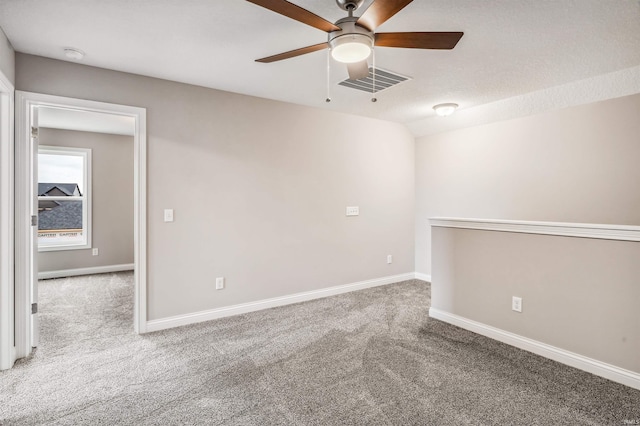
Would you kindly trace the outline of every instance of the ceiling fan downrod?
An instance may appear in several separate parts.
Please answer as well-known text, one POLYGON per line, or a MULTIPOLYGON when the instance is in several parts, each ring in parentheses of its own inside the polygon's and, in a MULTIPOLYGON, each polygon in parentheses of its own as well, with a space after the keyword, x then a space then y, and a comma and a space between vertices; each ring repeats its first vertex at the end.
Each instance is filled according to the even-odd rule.
POLYGON ((348 12, 349 13, 349 17, 352 17, 353 12, 359 8, 364 2, 364 0, 336 0, 337 5, 342 9, 348 12))

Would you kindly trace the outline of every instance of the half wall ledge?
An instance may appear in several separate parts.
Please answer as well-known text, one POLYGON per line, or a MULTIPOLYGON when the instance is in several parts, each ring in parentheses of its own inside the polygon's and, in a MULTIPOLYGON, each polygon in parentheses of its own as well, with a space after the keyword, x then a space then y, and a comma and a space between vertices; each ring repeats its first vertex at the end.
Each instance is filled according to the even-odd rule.
POLYGON ((441 227, 521 233, 562 236, 640 242, 640 226, 605 224, 553 222, 488 219, 439 217, 429 218, 430 226, 435 227, 441 227))

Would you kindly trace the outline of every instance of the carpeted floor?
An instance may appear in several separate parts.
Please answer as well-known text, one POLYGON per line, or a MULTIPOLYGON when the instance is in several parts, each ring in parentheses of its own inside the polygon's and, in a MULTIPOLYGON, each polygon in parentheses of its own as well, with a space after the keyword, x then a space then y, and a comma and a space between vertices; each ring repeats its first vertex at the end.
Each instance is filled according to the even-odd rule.
POLYGON ((132 276, 129 272, 43 281, 40 286, 41 345, 32 357, 19 361, 13 369, 0 373, 0 425, 180 425, 184 424, 237 425, 605 425, 640 424, 640 392, 428 318, 430 286, 420 281, 411 281, 141 336, 132 333, 132 276))

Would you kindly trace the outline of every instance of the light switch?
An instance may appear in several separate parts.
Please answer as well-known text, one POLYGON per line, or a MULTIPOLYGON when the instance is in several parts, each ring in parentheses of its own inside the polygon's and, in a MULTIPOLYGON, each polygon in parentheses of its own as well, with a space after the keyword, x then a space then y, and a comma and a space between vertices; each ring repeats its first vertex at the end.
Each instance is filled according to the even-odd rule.
POLYGON ((357 206, 347 206, 346 209, 346 216, 358 216, 359 214, 359 207, 357 206))
POLYGON ((174 210, 172 209, 165 209, 164 212, 164 222, 173 222, 174 220, 174 210))

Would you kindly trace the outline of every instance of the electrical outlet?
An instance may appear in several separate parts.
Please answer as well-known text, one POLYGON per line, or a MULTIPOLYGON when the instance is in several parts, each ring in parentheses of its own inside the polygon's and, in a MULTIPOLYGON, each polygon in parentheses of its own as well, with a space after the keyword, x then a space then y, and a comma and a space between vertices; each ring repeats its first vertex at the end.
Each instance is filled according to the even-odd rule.
POLYGON ((346 216, 358 216, 359 214, 359 207, 357 206, 349 206, 347 207, 346 208, 346 216))
POLYGON ((219 277, 217 278, 216 279, 215 286, 216 290, 219 290, 224 289, 225 283, 225 278, 223 277, 219 277))
POLYGON ((99 249, 97 248, 93 248, 92 251, 92 255, 94 256, 98 256, 99 254, 99 249))
POLYGON ((393 262, 393 257, 392 255, 388 255, 387 258, 387 263, 390 264, 393 262))
POLYGON ((514 296, 512 298, 512 310, 518 312, 522 312, 522 298, 514 296))

